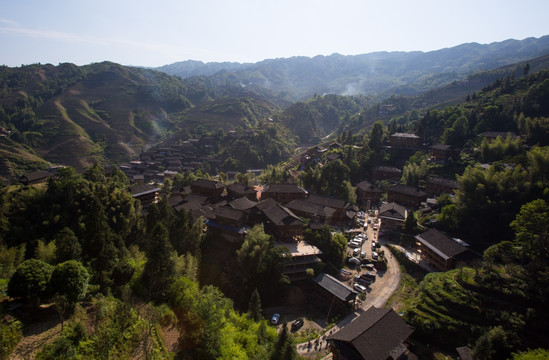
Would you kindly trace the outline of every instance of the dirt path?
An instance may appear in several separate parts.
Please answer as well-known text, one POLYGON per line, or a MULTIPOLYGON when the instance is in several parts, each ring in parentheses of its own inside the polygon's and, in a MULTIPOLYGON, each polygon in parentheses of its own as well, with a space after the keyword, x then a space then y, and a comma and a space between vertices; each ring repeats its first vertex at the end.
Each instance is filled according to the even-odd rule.
POLYGON ((33 323, 24 327, 23 339, 19 343, 12 353, 9 358, 11 360, 21 360, 34 359, 38 351, 42 349, 44 345, 53 341, 61 332, 61 323, 57 320, 47 320, 39 322, 33 323))

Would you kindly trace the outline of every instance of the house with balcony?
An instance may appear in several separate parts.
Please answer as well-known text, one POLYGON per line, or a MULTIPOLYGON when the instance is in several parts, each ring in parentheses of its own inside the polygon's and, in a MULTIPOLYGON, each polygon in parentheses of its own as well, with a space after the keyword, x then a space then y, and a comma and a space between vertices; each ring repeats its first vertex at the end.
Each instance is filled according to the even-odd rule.
POLYGON ((461 240, 457 239, 453 239, 436 229, 429 229, 429 230, 416 236, 416 244, 418 251, 420 254, 420 260, 424 261, 437 269, 441 271, 446 271, 455 267, 458 262, 467 262, 474 258, 475 254, 469 250, 469 245, 461 240))

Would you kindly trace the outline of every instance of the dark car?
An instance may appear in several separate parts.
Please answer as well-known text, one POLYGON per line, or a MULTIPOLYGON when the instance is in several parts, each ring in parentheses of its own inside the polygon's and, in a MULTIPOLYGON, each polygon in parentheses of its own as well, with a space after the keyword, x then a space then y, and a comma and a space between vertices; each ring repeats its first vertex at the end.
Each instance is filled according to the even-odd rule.
POLYGON ((301 328, 304 324, 304 320, 302 319, 296 319, 291 325, 291 327, 292 331, 296 331, 301 328))

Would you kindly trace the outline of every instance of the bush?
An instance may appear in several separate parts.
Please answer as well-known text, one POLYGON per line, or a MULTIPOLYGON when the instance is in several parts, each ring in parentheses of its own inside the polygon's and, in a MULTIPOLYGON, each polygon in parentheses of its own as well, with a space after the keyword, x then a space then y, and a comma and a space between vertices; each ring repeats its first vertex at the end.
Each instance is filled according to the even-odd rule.
POLYGON ((40 304, 40 300, 49 297, 49 284, 54 267, 40 260, 34 259, 29 259, 20 264, 10 279, 8 286, 8 294, 12 297, 19 297, 32 302, 36 306, 40 304))
POLYGON ((22 325, 19 321, 15 320, 4 322, 0 322, 0 360, 8 359, 10 354, 14 349, 22 337, 22 325))

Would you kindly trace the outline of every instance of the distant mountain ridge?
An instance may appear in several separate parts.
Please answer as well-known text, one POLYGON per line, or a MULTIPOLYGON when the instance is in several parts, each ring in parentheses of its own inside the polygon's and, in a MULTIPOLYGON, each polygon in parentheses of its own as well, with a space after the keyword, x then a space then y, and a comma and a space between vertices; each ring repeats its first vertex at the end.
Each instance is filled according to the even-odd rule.
POLYGON ((406 86, 406 95, 415 94, 462 79, 471 74, 496 68, 549 54, 549 35, 538 38, 529 38, 522 40, 513 39, 487 44, 469 43, 429 52, 377 52, 359 55, 346 56, 337 54, 326 56, 284 58, 264 60, 253 64, 226 63, 204 63, 197 61, 185 61, 163 66, 156 70, 186 78, 197 76, 207 76, 215 79, 216 83, 231 83, 246 87, 262 95, 274 97, 293 102, 306 99, 316 94, 365 95, 376 95, 406 86))

